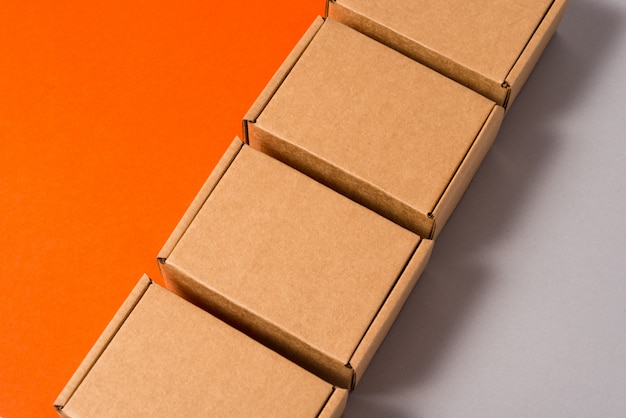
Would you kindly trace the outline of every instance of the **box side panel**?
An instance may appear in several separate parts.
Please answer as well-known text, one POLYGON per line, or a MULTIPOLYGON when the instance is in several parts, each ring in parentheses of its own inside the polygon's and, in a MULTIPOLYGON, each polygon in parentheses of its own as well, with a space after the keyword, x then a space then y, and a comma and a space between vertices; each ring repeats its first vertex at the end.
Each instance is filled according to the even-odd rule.
POLYGON ((192 202, 168 239, 160 251, 157 257, 159 263, 168 258, 171 252, 202 206, 234 159, 235 159, 243 144, 239 138, 235 138, 230 145, 206 181, 197 195, 192 202))
POLYGON ((304 52, 309 44, 323 24, 324 20, 318 16, 281 65, 244 117, 243 122, 243 137, 245 142, 249 143, 248 124, 254 123, 271 98, 280 86, 300 57, 304 52))
POLYGON ((121 326, 62 411, 66 415, 72 417, 142 417, 165 416, 195 417, 250 416, 268 417, 315 416, 332 395, 334 388, 328 383, 308 372, 158 285, 153 285, 148 288, 121 326))
POLYGON ((350 367, 306 344, 281 328, 265 320, 198 282, 193 277, 178 266, 171 264, 167 259, 160 266, 167 288, 197 306, 208 312, 288 359, 332 384, 344 388, 349 388, 353 379, 354 372, 350 367))
POLYGON ((355 370, 355 386, 357 385, 374 355, 384 339, 417 281, 426 267, 430 257, 434 242, 425 238, 420 243, 417 249, 391 292, 355 351, 351 359, 350 363, 355 370))
POLYGON ((144 275, 132 291, 98 339, 67 384, 53 404, 61 416, 65 416, 63 409, 74 393, 108 345, 129 315, 145 293, 152 282, 148 277, 144 275))
POLYGON ((319 418, 340 418, 342 415, 346 407, 348 395, 348 391, 345 389, 334 388, 333 392, 325 405, 318 415, 319 418))
POLYGON ((425 46, 385 25, 361 14, 353 10, 349 7, 334 0, 330 0, 328 6, 328 16, 378 41, 448 77, 492 100, 501 106, 505 104, 508 94, 508 89, 504 84, 504 80, 494 80, 458 63, 450 58, 425 46))
POLYGON ((250 124, 249 129, 250 146, 286 164, 352 200, 405 228, 423 237, 430 237, 434 224, 433 220, 427 213, 422 213, 405 203, 395 198, 384 191, 368 182, 352 175, 324 159, 303 150, 294 144, 267 131, 258 124, 250 124))
POLYGON ((501 125, 504 113, 504 109, 496 104, 492 111, 460 166, 433 211, 435 222, 435 228, 432 235, 432 239, 436 238, 454 210, 493 143, 501 125))
POLYGON ((507 108, 515 100, 538 61, 550 40, 556 31, 564 15, 569 0, 555 0, 519 58, 507 77, 507 81, 511 86, 512 90, 507 108))

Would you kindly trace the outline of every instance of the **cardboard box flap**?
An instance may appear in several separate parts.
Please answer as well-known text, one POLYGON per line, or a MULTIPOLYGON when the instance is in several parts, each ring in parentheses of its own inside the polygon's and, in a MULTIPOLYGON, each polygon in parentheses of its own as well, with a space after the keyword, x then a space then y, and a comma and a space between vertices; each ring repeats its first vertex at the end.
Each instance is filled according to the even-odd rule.
POLYGON ((250 123, 248 129, 248 144, 280 160, 344 195, 423 237, 432 237, 433 221, 429 216, 470 148, 493 108, 494 102, 329 17, 269 101, 255 123, 250 123))
POLYGON ((530 40, 542 18, 551 6, 554 0, 511 0, 504 2, 500 0, 448 0, 444 2, 434 2, 427 0, 416 0, 409 2, 401 0, 383 0, 375 1, 353 0, 337 0, 336 3, 342 5, 400 32, 436 53, 475 71, 492 80, 503 82, 518 58, 519 54, 530 40))
POLYGON ((547 12, 541 23, 530 40, 527 46, 506 78, 507 83, 513 86, 509 102, 512 103, 519 94, 522 88, 546 47, 556 31, 565 13, 569 0, 555 0, 552 6, 547 12))
POLYGON ((248 143, 248 122, 254 122, 289 72, 295 64, 324 22, 322 18, 318 16, 296 45, 276 72, 252 106, 245 115, 243 121, 243 137, 245 142, 248 143))
POLYGON ((433 241, 425 239, 420 241, 402 273, 379 308, 365 332, 361 337, 358 346, 345 364, 337 361, 332 354, 326 354, 296 338, 289 332, 273 323, 260 317, 258 313, 250 312, 208 288, 205 284, 196 282, 189 274, 181 274, 179 266, 170 264, 167 269, 179 270, 174 291, 186 296, 190 301, 285 357, 290 359, 325 380, 346 389, 354 389, 373 356, 392 325, 406 299, 428 263, 432 251, 433 241), (186 295, 196 295, 191 298, 186 295))
POLYGON ((145 274, 136 285, 120 308, 105 329, 62 391, 54 403, 54 407, 58 410, 62 409, 74 393, 77 388, 91 369, 131 312, 148 288, 153 283, 145 274))
POLYGON ((353 354, 350 362, 355 371, 355 386, 359 382, 376 351, 384 339, 417 281, 426 267, 431 255, 434 242, 430 240, 424 239, 420 243, 413 256, 407 265, 405 270, 390 293, 386 301, 382 306, 360 344, 353 354))
POLYGON ((429 49, 445 55, 467 67, 471 68, 491 79, 503 81, 534 32, 537 26, 554 0, 474 0, 470 2, 463 0, 448 0, 444 2, 434 2, 427 0, 416 0, 409 2, 398 0, 365 1, 361 0, 337 0, 337 2, 358 11, 390 26, 416 40, 429 49))
POLYGON ((355 172, 350 172, 324 156, 309 151, 275 134, 270 135, 257 124, 250 124, 248 128, 250 138, 254 138, 252 146, 292 167, 296 168, 303 173, 339 193, 389 219, 401 226, 417 233, 421 236, 429 236, 434 226, 434 220, 418 208, 398 198, 355 172))
POLYGON ((318 415, 319 418, 340 418, 346 406, 348 395, 348 391, 344 389, 335 388, 332 393, 323 409, 318 415))
POLYGON ((234 159, 243 145, 242 141, 236 136, 202 187, 200 192, 194 199, 177 225, 174 231, 170 236, 158 254, 157 259, 160 263, 167 258, 178 241, 183 234, 195 215, 203 204, 207 197, 211 192, 222 176, 234 159))
POLYGON ((167 282, 170 289, 216 317, 281 355, 327 381, 344 388, 350 388, 354 379, 352 367, 345 362, 340 361, 335 357, 316 348, 298 338, 287 330, 266 317, 261 313, 248 309, 224 296, 208 286, 206 282, 200 282, 173 261, 167 259, 167 282))
POLYGON ((506 108, 512 102, 524 83, 525 78, 508 77, 512 73, 530 73, 543 49, 542 43, 547 42, 554 32, 568 0, 515 0, 504 2, 497 0, 477 0, 470 2, 463 0, 451 0, 446 2, 387 0, 330 0, 327 6, 327 16, 334 18, 352 27, 469 87, 506 108), (526 54, 530 59, 519 59, 526 54))
POLYGON ((439 232, 436 227, 445 223, 451 215, 474 176, 492 145, 500 128, 504 115, 504 109, 496 104, 490 115, 477 136, 473 146, 469 149, 468 154, 459 167, 446 190, 433 209, 432 215, 435 220, 434 228, 432 232, 431 236, 435 237, 439 232))
POLYGON ((333 408, 342 408, 341 392, 335 393, 333 386, 319 378, 159 286, 153 285, 136 297, 133 310, 121 309, 125 317, 69 398, 60 408, 60 413, 71 417, 86 416, 110 417, 123 416, 144 417, 161 416, 224 416, 229 415, 275 417, 311 417, 323 412, 332 415, 341 413, 333 408))
POLYGON ((380 216, 278 161, 245 145, 210 194, 200 193, 205 201, 168 257, 162 261, 161 270, 170 288, 244 332, 316 373, 321 369, 331 382, 344 387, 351 387, 353 371, 348 366, 351 355, 402 271, 420 239, 417 235, 380 216))
POLYGON ((379 42, 390 46, 409 57, 465 85, 475 91, 493 100, 497 103, 504 103, 509 93, 509 88, 502 79, 498 80, 484 75, 479 72, 449 58, 442 52, 419 43, 414 39, 399 31, 391 25, 379 20, 373 20, 359 13, 358 9, 354 9, 340 1, 332 1, 326 16, 337 20, 371 37, 379 42))

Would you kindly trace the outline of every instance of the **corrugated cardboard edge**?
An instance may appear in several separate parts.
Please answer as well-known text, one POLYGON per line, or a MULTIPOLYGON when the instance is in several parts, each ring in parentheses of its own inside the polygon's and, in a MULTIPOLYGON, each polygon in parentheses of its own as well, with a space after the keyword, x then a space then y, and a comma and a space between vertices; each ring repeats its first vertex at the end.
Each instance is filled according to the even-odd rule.
POLYGON ((104 351, 107 347, 152 283, 154 283, 145 274, 131 292, 105 329, 73 375, 54 403, 54 407, 61 416, 64 416, 63 409, 104 351))
POLYGON ((304 52, 315 35, 324 23, 324 19, 318 16, 311 25, 287 57, 253 104, 244 117, 243 122, 243 139, 248 145, 248 123, 254 123, 299 59, 304 52))
POLYGON ((348 6, 339 3, 335 0, 327 0, 326 7, 326 16, 342 23, 368 36, 373 39, 390 47, 418 62, 444 75, 490 99, 502 106, 506 105, 509 93, 509 88, 503 81, 493 80, 457 62, 441 53, 433 50, 398 32, 390 27, 365 16, 355 11, 348 6))
POLYGON ((352 388, 356 387, 368 365, 387 334, 414 286, 426 267, 430 258, 434 242, 432 240, 422 239, 413 255, 368 329, 351 358, 350 363, 355 371, 355 381, 352 388))
POLYGON ((225 152, 192 202, 168 239, 160 251, 157 258, 160 265, 170 256, 171 252, 187 229, 206 200, 220 180, 239 152, 243 145, 242 141, 236 136, 225 152))
POLYGON ((507 76, 506 81, 512 88, 511 94, 506 108, 508 108, 518 95, 529 76, 536 65, 544 50, 556 31, 563 17, 570 0, 555 0, 526 46, 524 50, 507 76))
POLYGON ((318 418, 340 418, 346 408, 348 393, 347 389, 334 388, 328 400, 318 415, 318 418))
POLYGON ((432 212, 435 222, 431 235, 432 240, 436 238, 454 210, 492 145, 499 130, 504 116, 504 109, 498 105, 494 105, 492 110, 465 157, 432 212))

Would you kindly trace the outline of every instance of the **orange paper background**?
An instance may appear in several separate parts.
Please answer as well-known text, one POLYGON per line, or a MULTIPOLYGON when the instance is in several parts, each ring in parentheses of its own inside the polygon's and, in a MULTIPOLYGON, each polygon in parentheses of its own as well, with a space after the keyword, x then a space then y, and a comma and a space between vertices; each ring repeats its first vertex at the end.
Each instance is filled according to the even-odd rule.
POLYGON ((233 137, 241 134, 241 118, 316 15, 323 14, 324 0, 259 2, 250 0, 233 0, 226 2, 175 1, 89 2, 3 1, 0 23, 0 248, 2 256, 0 275, 0 417, 56 417, 52 403, 144 271, 161 283, 155 256, 233 137))

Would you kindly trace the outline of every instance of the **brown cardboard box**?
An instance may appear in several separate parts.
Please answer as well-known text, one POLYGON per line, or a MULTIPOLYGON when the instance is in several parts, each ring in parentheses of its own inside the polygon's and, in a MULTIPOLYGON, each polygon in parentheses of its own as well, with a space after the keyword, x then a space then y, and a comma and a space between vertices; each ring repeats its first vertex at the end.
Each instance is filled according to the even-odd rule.
POLYGON ((144 276, 134 289, 55 402, 59 414, 64 417, 261 417, 339 417, 345 406, 348 391, 336 388, 156 284, 144 276))
POLYGON ((244 118, 244 138, 250 145, 292 166, 333 189, 426 238, 435 238, 454 209, 497 134, 503 115, 503 109, 492 101, 428 68, 334 20, 318 18, 281 67, 244 118))
POLYGON ((443 1, 421 0, 328 0, 327 15, 385 44, 488 97, 504 107, 509 106, 518 94, 560 22, 569 0, 449 0, 443 1))
POLYGON ((334 384, 346 388, 353 388, 377 349, 427 262, 433 244, 320 184, 301 173, 235 139, 195 199, 159 255, 160 267, 168 287, 283 355, 334 384))

